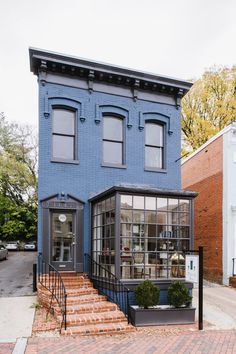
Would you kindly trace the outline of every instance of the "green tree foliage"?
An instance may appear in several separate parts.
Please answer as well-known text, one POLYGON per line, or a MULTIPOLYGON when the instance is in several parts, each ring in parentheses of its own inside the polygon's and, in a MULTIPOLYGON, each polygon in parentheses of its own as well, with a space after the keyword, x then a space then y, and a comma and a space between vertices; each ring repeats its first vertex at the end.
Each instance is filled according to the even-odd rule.
POLYGON ((0 239, 11 240, 31 238, 36 238, 37 210, 37 198, 36 194, 37 188, 36 163, 37 159, 37 143, 31 127, 27 126, 20 126, 16 124, 8 123, 3 113, 0 116, 0 239))
POLYGON ((190 90, 182 100, 182 127, 185 148, 190 151, 194 151, 203 144, 211 137, 232 122, 236 120, 236 66, 230 68, 212 69, 204 73, 204 74, 200 80, 196 81, 190 90))

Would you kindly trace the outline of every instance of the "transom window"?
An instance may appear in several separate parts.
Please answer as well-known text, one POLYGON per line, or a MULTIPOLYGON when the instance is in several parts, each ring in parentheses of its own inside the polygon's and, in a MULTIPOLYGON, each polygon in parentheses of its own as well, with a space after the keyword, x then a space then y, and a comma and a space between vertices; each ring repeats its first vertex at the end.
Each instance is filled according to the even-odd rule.
POLYGON ((164 126, 160 124, 151 122, 146 122, 145 127, 145 167, 149 168, 153 168, 162 169, 164 166, 164 157, 163 159, 164 153, 164 126))
POLYGON ((103 163, 121 165, 124 163, 123 134, 123 119, 121 118, 110 116, 104 116, 103 119, 103 163))
POLYGON ((53 108, 53 121, 52 154, 53 158, 57 159, 68 160, 75 160, 75 111, 67 109, 61 108, 53 108))

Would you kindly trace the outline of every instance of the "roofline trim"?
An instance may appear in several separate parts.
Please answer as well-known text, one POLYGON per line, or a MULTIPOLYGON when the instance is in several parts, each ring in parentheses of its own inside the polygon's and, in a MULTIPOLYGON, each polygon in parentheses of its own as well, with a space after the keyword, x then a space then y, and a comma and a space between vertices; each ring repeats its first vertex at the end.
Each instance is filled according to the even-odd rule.
POLYGON ((236 130, 236 122, 234 122, 222 129, 222 130, 212 137, 205 143, 182 161, 181 165, 182 165, 192 158, 207 147, 210 144, 216 140, 221 136, 223 135, 232 129, 236 130))
POLYGON ((147 194, 151 195, 155 194, 167 196, 178 196, 182 197, 195 198, 198 194, 197 192, 191 191, 181 190, 159 189, 154 187, 136 186, 136 187, 131 185, 129 186, 124 186, 120 185, 122 186, 114 186, 107 189, 99 193, 88 199, 89 203, 99 199, 116 192, 122 192, 138 194, 147 194))
POLYGON ((189 90, 193 84, 192 82, 171 77, 158 75, 153 73, 145 72, 124 67, 101 62, 97 62, 89 59, 85 59, 74 56, 61 54, 56 52, 38 49, 37 48, 29 47, 30 65, 30 70, 36 74, 33 61, 34 59, 49 60, 59 63, 64 64, 81 67, 86 69, 97 70, 103 72, 119 75, 128 76, 134 79, 140 80, 144 80, 161 84, 163 84, 186 90, 189 90))

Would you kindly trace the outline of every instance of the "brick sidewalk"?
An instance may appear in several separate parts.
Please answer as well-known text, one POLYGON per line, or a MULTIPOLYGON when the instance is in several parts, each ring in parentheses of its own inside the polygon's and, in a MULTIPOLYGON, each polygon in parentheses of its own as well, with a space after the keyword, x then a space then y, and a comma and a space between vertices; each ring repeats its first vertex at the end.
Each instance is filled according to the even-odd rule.
POLYGON ((0 343, 0 354, 11 354, 14 348, 15 344, 16 343, 0 343))
POLYGON ((80 337, 76 336, 72 337, 42 338, 42 337, 29 338, 27 348, 25 354, 84 354, 82 353, 111 354, 115 353, 124 354, 152 354, 156 353, 161 354, 198 354, 202 353, 206 354, 210 353, 214 354, 223 353, 231 354, 236 353, 236 330, 220 331, 209 330, 200 332, 195 330, 193 332, 187 331, 166 331, 144 330, 140 330, 134 333, 126 335, 87 337, 80 337))

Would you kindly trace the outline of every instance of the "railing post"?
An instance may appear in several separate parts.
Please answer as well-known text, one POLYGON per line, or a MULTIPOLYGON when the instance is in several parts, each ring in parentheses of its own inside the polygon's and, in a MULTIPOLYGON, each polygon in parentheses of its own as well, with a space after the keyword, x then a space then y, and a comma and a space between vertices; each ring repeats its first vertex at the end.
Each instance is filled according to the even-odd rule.
POLYGON ((201 246, 199 246, 199 305, 198 303, 199 309, 199 315, 198 313, 199 319, 199 330, 202 330, 203 328, 203 247, 201 246))
POLYGON ((33 292, 36 292, 37 290, 37 265, 35 262, 33 265, 33 292))
POLYGON ((65 322, 65 326, 64 327, 66 331, 67 327, 67 294, 65 294, 65 316, 64 314, 65 318, 64 316, 65 322))

